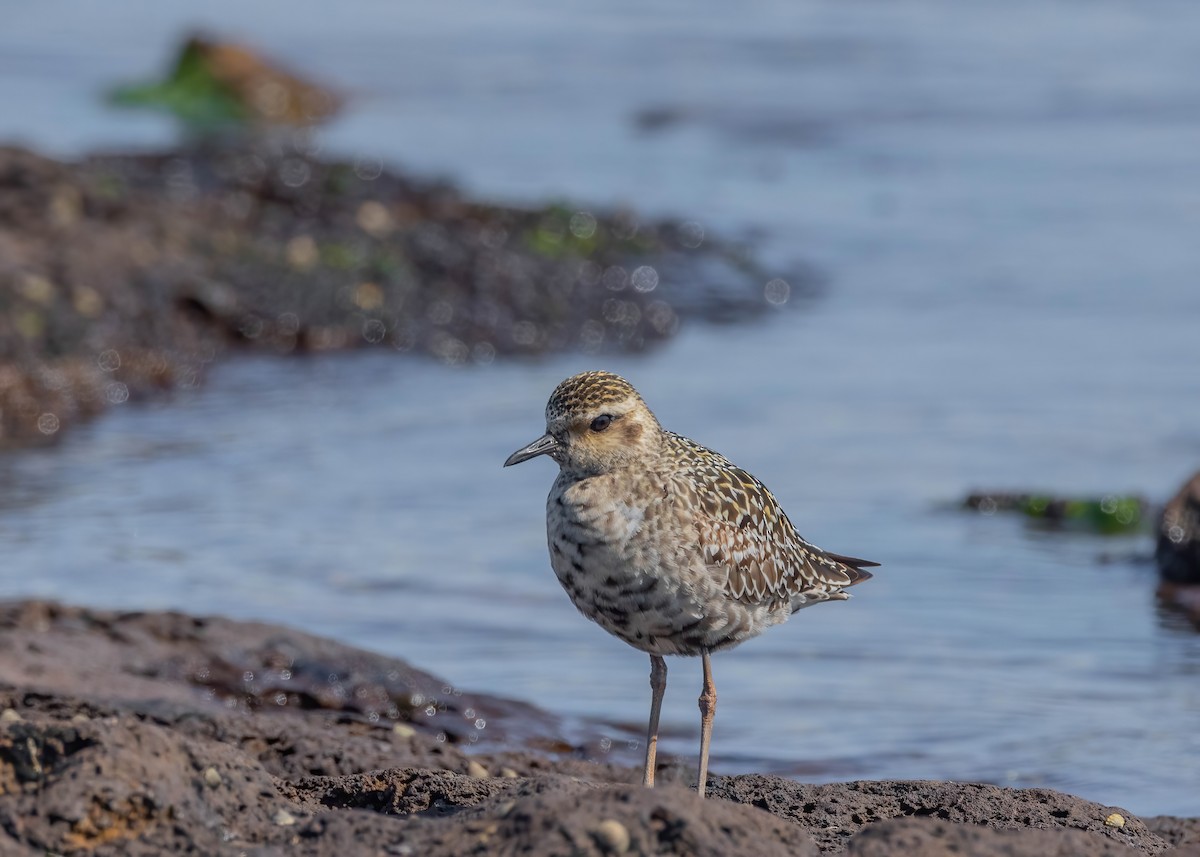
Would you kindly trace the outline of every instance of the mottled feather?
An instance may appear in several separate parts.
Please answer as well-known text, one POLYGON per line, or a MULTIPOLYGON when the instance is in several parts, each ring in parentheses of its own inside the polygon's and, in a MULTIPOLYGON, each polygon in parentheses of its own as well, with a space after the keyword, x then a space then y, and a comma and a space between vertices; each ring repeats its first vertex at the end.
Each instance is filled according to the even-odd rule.
POLYGON ((695 528, 704 559, 714 574, 725 576, 724 590, 729 597, 750 605, 789 606, 793 609, 821 601, 847 597, 839 591, 872 576, 861 568, 878 564, 828 553, 801 538, 774 496, 762 482, 714 451, 674 432, 665 432, 665 454, 676 461, 675 482, 685 484, 681 491, 695 507, 695 528))

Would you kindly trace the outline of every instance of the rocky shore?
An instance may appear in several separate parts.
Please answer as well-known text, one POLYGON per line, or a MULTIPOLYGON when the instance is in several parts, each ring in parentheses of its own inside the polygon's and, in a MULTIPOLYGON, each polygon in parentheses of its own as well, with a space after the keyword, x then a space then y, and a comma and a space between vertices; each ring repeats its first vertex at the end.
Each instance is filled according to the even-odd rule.
POLYGON ((0 145, 0 447, 54 441, 71 424, 116 404, 198 382, 208 365, 235 346, 286 355, 368 346, 421 354, 452 364, 487 363, 506 356, 533 356, 571 348, 591 352, 641 350, 669 338, 687 317, 726 321, 751 317, 813 290, 813 277, 800 270, 783 279, 758 267, 744 249, 720 240, 695 222, 647 221, 631 211, 601 212, 560 205, 523 209, 470 200, 446 183, 404 177, 368 160, 349 162, 320 159, 303 135, 264 138, 235 147, 193 148, 147 155, 99 155, 69 164, 0 145))
POLYGON ((460 690, 403 662, 278 626, 170 613, 112 612, 26 600, 0 604, 0 854, 461 855, 465 854, 892 855, 1200 855, 1200 819, 1145 818, 1054 791, 944 782, 859 782, 813 785, 763 775, 712 776, 706 801, 684 787, 687 765, 668 761, 660 774, 666 784, 650 792, 637 785, 638 767, 573 739, 560 720, 527 704, 460 690))

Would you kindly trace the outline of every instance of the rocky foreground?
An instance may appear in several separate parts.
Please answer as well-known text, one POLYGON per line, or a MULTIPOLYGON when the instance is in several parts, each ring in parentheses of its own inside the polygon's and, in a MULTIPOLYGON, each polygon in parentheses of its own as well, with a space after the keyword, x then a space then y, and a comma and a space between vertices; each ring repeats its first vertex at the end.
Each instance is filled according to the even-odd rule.
POLYGON ((462 692, 408 664, 278 626, 168 613, 119 613, 29 601, 0 604, 0 855, 80 854, 415 855, 517 854, 850 855, 1200 855, 1200 819, 1144 818, 1054 791, 939 782, 856 782, 814 786, 761 774, 712 778, 704 801, 681 785, 684 775, 669 765, 659 774, 668 783, 652 791, 640 787, 636 768, 588 760, 599 752, 564 741, 556 718, 519 702, 462 692))

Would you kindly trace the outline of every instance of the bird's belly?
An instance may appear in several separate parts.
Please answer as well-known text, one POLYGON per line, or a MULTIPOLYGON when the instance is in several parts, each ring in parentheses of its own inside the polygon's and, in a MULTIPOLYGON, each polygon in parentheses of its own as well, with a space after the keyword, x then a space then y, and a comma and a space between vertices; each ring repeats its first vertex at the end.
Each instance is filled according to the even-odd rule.
POLYGON ((618 638, 640 650, 659 655, 699 655, 704 651, 730 647, 758 633, 766 625, 753 609, 724 598, 702 566, 672 564, 667 569, 652 555, 627 542, 616 544, 595 538, 584 528, 564 526, 550 533, 551 563, 557 577, 579 611, 618 638))

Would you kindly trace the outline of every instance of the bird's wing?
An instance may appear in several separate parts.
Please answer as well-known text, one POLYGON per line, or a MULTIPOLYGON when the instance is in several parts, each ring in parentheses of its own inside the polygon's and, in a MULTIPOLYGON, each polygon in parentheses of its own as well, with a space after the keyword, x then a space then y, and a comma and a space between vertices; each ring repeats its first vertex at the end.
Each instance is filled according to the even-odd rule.
POLYGON ((862 567, 878 564, 826 552, 808 543, 800 537, 770 491, 752 475, 732 465, 693 470, 694 500, 697 512, 696 524, 702 556, 710 568, 726 575, 725 590, 730 597, 749 604, 792 604, 809 596, 821 600, 840 596, 840 590, 871 577, 862 567))

